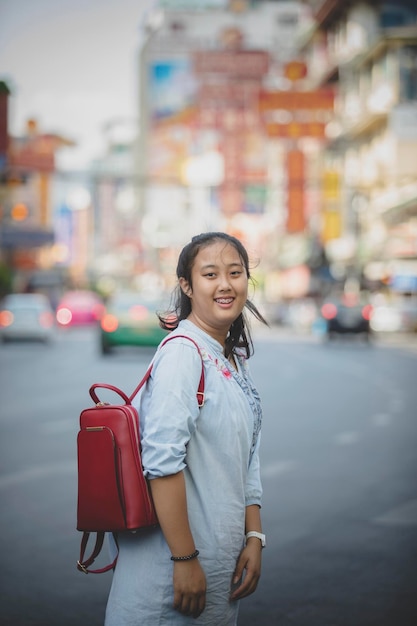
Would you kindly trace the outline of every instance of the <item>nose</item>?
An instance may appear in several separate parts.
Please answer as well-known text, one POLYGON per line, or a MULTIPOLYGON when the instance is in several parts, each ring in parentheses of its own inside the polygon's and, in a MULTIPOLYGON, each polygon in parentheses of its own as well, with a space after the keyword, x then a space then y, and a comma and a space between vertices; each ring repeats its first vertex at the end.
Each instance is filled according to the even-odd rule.
POLYGON ((227 274, 221 274, 220 276, 219 287, 220 291, 229 291, 231 288, 229 278, 227 274))

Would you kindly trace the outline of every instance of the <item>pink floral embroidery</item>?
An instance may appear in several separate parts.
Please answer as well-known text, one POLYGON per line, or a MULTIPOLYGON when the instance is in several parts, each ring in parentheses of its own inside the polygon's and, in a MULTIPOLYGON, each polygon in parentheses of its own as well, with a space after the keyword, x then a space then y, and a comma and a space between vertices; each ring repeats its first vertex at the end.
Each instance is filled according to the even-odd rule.
POLYGON ((225 377, 229 379, 232 378, 232 375, 230 371, 222 364, 221 364, 219 369, 225 377))
POLYGON ((220 361, 216 358, 214 358, 204 350, 202 348, 201 350, 202 358, 205 360, 209 360, 214 363, 218 371, 222 373, 227 379, 231 379, 232 375, 230 371, 225 365, 225 364, 220 361))

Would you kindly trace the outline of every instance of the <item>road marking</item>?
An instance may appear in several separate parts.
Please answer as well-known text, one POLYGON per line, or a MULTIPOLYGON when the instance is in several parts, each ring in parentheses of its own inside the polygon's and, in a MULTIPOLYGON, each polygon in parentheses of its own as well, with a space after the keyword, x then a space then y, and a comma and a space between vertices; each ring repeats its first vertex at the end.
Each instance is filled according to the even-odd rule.
POLYGON ((2 489, 40 479, 55 474, 69 474, 76 473, 77 469, 76 461, 67 461, 63 462, 42 466, 37 466, 6 475, 0 477, 0 489, 2 489))
POLYGON ((417 499, 411 500, 398 507, 393 508, 382 515, 374 519, 373 522, 379 524, 391 526, 417 526, 417 499))
POLYGON ((358 431, 347 431, 339 433, 335 436, 335 441, 336 445, 344 446, 349 445, 351 445, 355 443, 359 440, 359 435, 358 431))
POLYGON ((296 468, 297 464, 295 461, 290 460, 288 461, 280 461, 267 465, 261 469, 262 478, 269 478, 274 477, 285 474, 292 471, 296 468))

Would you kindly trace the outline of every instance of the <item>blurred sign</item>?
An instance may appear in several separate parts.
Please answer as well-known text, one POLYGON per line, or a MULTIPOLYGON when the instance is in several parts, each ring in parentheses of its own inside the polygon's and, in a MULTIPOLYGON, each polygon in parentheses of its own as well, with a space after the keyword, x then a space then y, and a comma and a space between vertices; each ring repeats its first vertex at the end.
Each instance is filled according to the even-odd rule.
POLYGON ((327 210, 327 209, 323 211, 322 216, 323 221, 322 224, 322 241, 325 243, 330 242, 328 241, 339 239, 341 235, 341 216, 340 211, 336 210, 327 210))
POLYGON ((188 59, 184 58, 167 59, 162 59, 154 61, 149 65, 149 102, 151 119, 158 120, 177 115, 186 110, 195 103, 195 82, 192 75, 191 65, 188 59))
POLYGON ((259 127, 260 123, 259 117, 254 109, 248 108, 241 109, 237 108, 230 108, 202 107, 199 112, 197 119, 197 125, 206 128, 213 128, 230 131, 239 132, 252 129, 259 127))
POLYGON ((339 240, 341 236, 342 230, 341 207, 340 208, 341 196, 341 191, 340 174, 337 170, 327 169, 323 171, 322 188, 322 239, 323 243, 327 243, 333 240, 339 240))
POLYGON ((195 82, 193 77, 189 60, 185 58, 159 59, 151 62, 149 68, 149 104, 152 127, 149 137, 149 144, 148 173, 151 177, 175 181, 181 181, 182 172, 191 147, 191 126, 196 118, 196 111, 194 107, 195 95, 195 82))
POLYGON ((288 233, 295 233, 302 232, 306 226, 305 217, 305 194, 304 190, 305 180, 305 155, 299 150, 290 150, 287 154, 286 168, 287 172, 287 221, 286 228, 288 233))
POLYGON ((323 177, 323 200, 340 200, 340 176, 338 171, 334 170, 325 170, 323 177))
POLYGON ((325 124, 320 122, 295 122, 285 123, 287 124, 277 123, 266 123, 266 131, 268 136, 274 138, 287 138, 310 137, 321 139, 325 139, 325 124))
POLYGON ((267 52, 254 50, 224 51, 214 50, 216 51, 201 51, 197 52, 193 55, 194 63, 194 69, 197 74, 216 74, 218 75, 251 78, 260 80, 269 70, 269 56, 267 52))
POLYGON ((295 91, 277 91, 275 92, 261 91, 259 101, 259 107, 261 111, 274 110, 278 109, 291 110, 299 109, 306 110, 319 109, 332 110, 334 103, 334 94, 332 90, 318 90, 314 91, 299 92, 295 91))
POLYGON ((53 136, 40 135, 35 137, 15 138, 11 140, 10 151, 10 166, 24 170, 49 172, 53 172, 55 168, 55 150, 58 148, 56 140, 53 136))
POLYGON ((211 106, 215 105, 222 107, 230 105, 257 105, 259 94, 259 82, 251 80, 244 81, 212 82, 208 82, 201 85, 198 90, 197 99, 200 107, 211 106))

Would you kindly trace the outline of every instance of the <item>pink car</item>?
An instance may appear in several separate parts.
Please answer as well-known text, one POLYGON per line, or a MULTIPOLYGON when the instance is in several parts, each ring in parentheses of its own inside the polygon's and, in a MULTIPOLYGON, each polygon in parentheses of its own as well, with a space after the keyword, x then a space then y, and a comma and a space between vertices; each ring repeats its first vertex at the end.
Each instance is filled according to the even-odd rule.
POLYGON ((61 327, 92 325, 98 323, 104 311, 104 304, 98 295, 95 292, 79 290, 80 291, 69 291, 61 298, 56 311, 56 320, 61 327))

